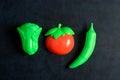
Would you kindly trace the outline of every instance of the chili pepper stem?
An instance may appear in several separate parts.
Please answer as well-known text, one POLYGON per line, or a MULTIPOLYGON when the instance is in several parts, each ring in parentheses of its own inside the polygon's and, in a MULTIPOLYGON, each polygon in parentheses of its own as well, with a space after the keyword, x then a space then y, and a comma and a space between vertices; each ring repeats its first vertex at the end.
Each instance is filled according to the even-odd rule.
POLYGON ((91 22, 91 27, 89 27, 93 30, 94 30, 93 25, 94 27, 93 22, 91 22))

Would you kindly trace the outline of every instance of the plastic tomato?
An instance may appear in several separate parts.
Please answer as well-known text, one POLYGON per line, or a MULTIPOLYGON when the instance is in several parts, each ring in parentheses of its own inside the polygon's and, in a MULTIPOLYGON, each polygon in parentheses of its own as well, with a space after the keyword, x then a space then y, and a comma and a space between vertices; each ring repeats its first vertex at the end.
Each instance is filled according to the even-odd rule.
POLYGON ((48 31, 45 35, 47 36, 45 43, 46 46, 49 51, 55 54, 60 55, 66 55, 67 54, 73 49, 74 45, 74 36, 73 38, 74 33, 71 28, 67 27, 65 27, 61 28, 61 23, 60 25, 59 23, 58 28, 53 28, 49 30, 48 31))

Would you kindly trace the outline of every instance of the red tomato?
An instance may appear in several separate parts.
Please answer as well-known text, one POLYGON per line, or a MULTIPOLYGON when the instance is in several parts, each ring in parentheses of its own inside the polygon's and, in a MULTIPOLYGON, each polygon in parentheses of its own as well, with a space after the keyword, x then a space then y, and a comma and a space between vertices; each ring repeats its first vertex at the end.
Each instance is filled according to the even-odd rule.
POLYGON ((60 38, 55 39, 51 36, 48 36, 46 39, 45 43, 48 50, 53 53, 59 55, 66 55, 67 54, 73 49, 74 45, 74 39, 72 35, 67 35, 67 34, 63 36, 58 37, 60 38))

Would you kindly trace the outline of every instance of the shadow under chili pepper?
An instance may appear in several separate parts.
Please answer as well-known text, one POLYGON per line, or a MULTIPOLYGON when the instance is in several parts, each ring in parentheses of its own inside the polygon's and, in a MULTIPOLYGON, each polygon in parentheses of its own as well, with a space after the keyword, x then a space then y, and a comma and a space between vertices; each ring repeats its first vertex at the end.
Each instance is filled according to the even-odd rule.
POLYGON ((88 29, 88 27, 85 23, 84 25, 83 23, 82 32, 79 33, 74 36, 75 40, 75 45, 74 50, 75 48, 75 54, 70 60, 68 63, 69 64, 66 64, 65 68, 68 69, 69 65, 79 56, 84 46, 85 41, 86 37, 86 33, 88 29))
POLYGON ((14 49, 15 51, 16 49, 16 52, 24 53, 22 48, 22 44, 20 36, 17 30, 17 29, 16 25, 14 28, 12 25, 12 29, 10 26, 10 29, 7 30, 6 35, 12 45, 11 45, 14 49))

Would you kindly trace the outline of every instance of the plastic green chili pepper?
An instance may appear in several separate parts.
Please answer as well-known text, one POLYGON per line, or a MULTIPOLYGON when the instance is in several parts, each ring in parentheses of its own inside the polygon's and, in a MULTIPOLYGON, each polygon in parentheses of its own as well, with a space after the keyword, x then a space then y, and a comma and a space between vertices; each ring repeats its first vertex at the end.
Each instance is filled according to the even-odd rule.
POLYGON ((91 23, 91 26, 89 30, 86 35, 86 39, 84 47, 81 53, 78 57, 69 67, 70 68, 75 68, 83 64, 89 59, 93 52, 95 47, 96 41, 96 33, 93 28, 93 23, 91 23))
POLYGON ((40 34, 42 30, 42 28, 37 25, 33 23, 26 23, 22 25, 20 25, 22 26, 17 28, 17 29, 20 35, 22 42, 22 47, 25 52, 29 55, 31 55, 35 54, 35 53, 38 49, 38 39, 40 34))

